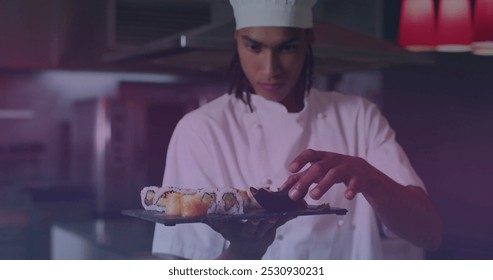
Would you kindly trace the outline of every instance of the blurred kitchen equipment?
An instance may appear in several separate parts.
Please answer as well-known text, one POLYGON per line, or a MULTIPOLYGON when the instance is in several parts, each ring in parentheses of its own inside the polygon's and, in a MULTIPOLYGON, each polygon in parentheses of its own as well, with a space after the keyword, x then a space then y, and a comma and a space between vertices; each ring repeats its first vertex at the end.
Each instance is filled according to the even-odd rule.
POLYGON ((172 133, 177 122, 185 113, 198 106, 198 98, 194 97, 194 86, 181 85, 122 83, 119 96, 115 97, 89 99, 74 103, 71 136, 71 176, 73 184, 82 188, 91 188, 95 199, 95 211, 100 216, 120 215, 121 209, 140 208, 139 193, 143 185, 160 185, 164 169, 167 146, 172 133))

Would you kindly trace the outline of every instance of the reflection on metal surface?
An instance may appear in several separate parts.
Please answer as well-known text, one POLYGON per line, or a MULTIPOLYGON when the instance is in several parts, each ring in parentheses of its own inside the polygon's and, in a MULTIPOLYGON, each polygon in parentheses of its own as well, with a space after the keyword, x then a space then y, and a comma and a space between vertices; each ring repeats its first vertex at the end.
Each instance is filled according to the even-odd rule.
POLYGON ((92 91, 101 92, 110 92, 116 88, 121 81, 132 82, 166 83, 180 82, 179 78, 173 75, 141 73, 119 73, 87 71, 42 71, 39 77, 41 81, 51 85, 55 85, 57 89, 74 91, 74 88, 79 88, 87 98, 88 92, 92 91), (82 87, 79 85, 85 85, 82 87))

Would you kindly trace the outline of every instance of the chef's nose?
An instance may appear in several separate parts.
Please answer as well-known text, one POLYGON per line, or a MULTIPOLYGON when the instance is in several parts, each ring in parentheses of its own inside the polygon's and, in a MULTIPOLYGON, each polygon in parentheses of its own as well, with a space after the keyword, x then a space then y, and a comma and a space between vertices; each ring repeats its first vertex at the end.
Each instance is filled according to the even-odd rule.
POLYGON ((274 51, 268 51, 263 62, 263 71, 266 76, 271 77, 275 77, 279 75, 280 71, 280 62, 278 57, 274 51))

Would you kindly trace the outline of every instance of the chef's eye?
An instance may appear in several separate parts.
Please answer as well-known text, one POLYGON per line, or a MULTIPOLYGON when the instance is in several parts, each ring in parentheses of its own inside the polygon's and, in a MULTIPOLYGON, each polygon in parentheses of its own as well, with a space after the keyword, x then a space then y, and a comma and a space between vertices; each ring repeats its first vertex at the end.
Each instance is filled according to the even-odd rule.
POLYGON ((292 52, 296 51, 297 47, 296 45, 292 44, 287 44, 289 45, 284 45, 280 47, 280 50, 284 52, 292 52))
POLYGON ((257 53, 260 52, 262 48, 261 45, 257 44, 247 44, 246 46, 249 51, 257 53))

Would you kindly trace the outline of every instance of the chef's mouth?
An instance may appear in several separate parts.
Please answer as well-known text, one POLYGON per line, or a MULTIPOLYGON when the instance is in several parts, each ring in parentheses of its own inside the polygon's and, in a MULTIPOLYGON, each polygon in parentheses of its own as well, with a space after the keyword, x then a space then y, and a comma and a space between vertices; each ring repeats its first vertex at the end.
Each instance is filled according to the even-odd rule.
POLYGON ((258 84, 263 90, 270 91, 277 91, 282 88, 285 84, 283 83, 258 83, 258 84))

